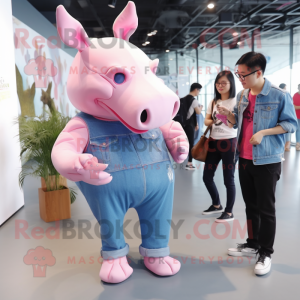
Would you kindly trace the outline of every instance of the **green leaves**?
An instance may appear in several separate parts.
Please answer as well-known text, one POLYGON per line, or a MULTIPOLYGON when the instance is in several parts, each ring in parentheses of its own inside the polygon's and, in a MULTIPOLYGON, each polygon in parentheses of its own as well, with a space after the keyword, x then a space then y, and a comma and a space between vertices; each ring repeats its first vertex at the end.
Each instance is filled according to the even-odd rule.
POLYGON ((69 186, 70 193, 71 205, 76 199, 77 193, 74 188, 70 188, 69 186))
MULTIPOLYGON (((42 115, 38 117, 27 117, 21 116, 18 118, 20 143, 21 144, 20 157, 24 156, 26 163, 22 168, 19 177, 19 183, 22 188, 25 177, 29 175, 37 177, 43 177, 45 180, 47 191, 62 189, 59 185, 59 174, 54 167, 52 163, 51 156, 52 149, 59 135, 63 130, 71 118, 64 116, 59 111, 53 111, 52 113, 46 112, 45 116, 42 115), (55 176, 55 184, 51 184, 50 180, 50 176, 55 176)), ((76 194, 75 189, 70 189, 71 203, 75 202, 76 194)))

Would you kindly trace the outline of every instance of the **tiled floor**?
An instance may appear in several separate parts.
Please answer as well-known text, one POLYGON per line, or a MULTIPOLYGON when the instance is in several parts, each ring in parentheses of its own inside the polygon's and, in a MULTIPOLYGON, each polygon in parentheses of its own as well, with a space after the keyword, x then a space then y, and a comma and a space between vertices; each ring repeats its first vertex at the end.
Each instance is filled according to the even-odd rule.
MULTIPOLYGON (((173 277, 161 278, 150 273, 144 266, 138 251, 140 239, 135 236, 133 228, 138 219, 135 210, 130 210, 125 217, 132 220, 126 228, 131 238, 126 239, 130 246, 129 258, 134 271, 132 276, 124 282, 116 285, 102 283, 98 275, 100 267, 99 252, 101 241, 96 235, 97 229, 96 222, 81 192, 72 207, 72 211, 73 231, 66 230, 66 223, 61 223, 57 240, 38 233, 40 239, 34 238, 31 230, 45 230, 56 224, 43 222, 39 215, 38 195, 39 179, 27 178, 24 189, 25 197, 25 206, 0 228, 0 267, 0 300, 30 299, 34 300, 75 299, 81 300, 98 299, 165 299, 170 300, 181 299, 234 300, 251 299, 294 300, 299 299, 300 271, 300 261, 298 252, 300 248, 300 153, 293 149, 285 155, 286 160, 283 164, 283 172, 277 188, 277 233, 275 243, 275 252, 272 258, 272 271, 264 277, 256 277, 253 272, 255 260, 228 259, 226 249, 244 241, 244 233, 237 230, 239 224, 243 229, 245 222, 245 209, 239 185, 238 176, 236 176, 237 194, 234 212, 237 222, 226 227, 222 224, 215 227, 214 217, 204 216, 200 213, 211 204, 209 196, 202 181, 203 164, 195 164, 199 168, 195 171, 175 170, 176 175, 173 219, 174 223, 183 222, 178 231, 171 230, 170 248, 172 256, 177 256, 183 265, 180 272, 173 277), (52 251, 55 261, 54 266, 47 266, 45 277, 34 276, 33 266, 25 264, 23 260, 28 250, 35 248, 41 246, 52 251), (17 236, 17 228, 29 225, 24 235, 17 236), (90 226, 92 228, 87 230, 89 237, 80 234, 80 227, 90 226)), ((216 180, 223 203, 225 204, 225 188, 223 184, 222 172, 220 168, 216 175, 216 180)), ((71 181, 69 186, 76 186, 71 181)))

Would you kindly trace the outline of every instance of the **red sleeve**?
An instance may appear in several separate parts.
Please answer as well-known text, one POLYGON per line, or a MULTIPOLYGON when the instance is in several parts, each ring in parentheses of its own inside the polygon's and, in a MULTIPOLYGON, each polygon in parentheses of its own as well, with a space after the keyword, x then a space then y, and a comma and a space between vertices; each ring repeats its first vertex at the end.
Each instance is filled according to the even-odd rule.
POLYGON ((293 104, 297 106, 300 106, 300 95, 297 93, 295 93, 293 97, 293 104))

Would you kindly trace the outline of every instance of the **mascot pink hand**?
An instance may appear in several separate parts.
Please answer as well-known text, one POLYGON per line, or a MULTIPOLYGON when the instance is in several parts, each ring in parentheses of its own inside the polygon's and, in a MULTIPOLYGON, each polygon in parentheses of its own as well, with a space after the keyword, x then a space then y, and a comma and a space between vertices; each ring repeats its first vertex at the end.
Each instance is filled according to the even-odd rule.
POLYGON ((181 163, 187 158, 189 149, 189 145, 187 137, 180 123, 176 122, 172 120, 168 123, 160 127, 160 128, 162 132, 168 149, 172 157, 176 163, 181 163))
POLYGON ((83 181, 90 184, 95 185, 103 185, 108 183, 112 180, 112 176, 108 173, 107 172, 103 172, 107 167, 109 165, 98 163, 97 157, 94 157, 86 159, 86 155, 85 154, 81 154, 80 156, 79 154, 79 160, 80 164, 75 163, 75 168, 80 175, 81 179, 80 181, 83 181))
POLYGON ((54 166, 61 175, 72 181, 83 181, 93 185, 101 185, 109 183, 112 179, 112 176, 104 171, 108 165, 104 164, 98 164, 98 159, 91 154, 82 153, 87 144, 89 137, 87 128, 85 122, 80 119, 75 117, 76 118, 71 119, 59 136, 52 150, 51 158, 54 166))

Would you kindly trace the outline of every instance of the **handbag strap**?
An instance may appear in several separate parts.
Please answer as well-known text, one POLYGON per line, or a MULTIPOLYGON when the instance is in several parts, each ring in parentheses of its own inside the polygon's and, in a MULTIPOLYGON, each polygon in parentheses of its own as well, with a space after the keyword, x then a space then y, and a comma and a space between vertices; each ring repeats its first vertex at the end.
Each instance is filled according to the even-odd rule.
MULTIPOLYGON (((211 131, 212 127, 212 125, 211 125, 207 127, 203 135, 203 136, 207 136, 206 135, 210 129, 210 136, 211 134, 212 129, 211 131)), ((212 100, 212 104, 211 113, 212 111, 211 115, 213 115, 214 101, 215 100, 212 100)))
MULTIPOLYGON (((211 117, 213 115, 214 103, 214 98, 212 101, 211 113, 211 117)), ((213 118, 212 117, 212 119, 213 119, 213 118)))
POLYGON ((211 131, 212 125, 211 125, 207 127, 203 135, 203 136, 207 136, 205 135, 207 134, 210 129, 211 131))

